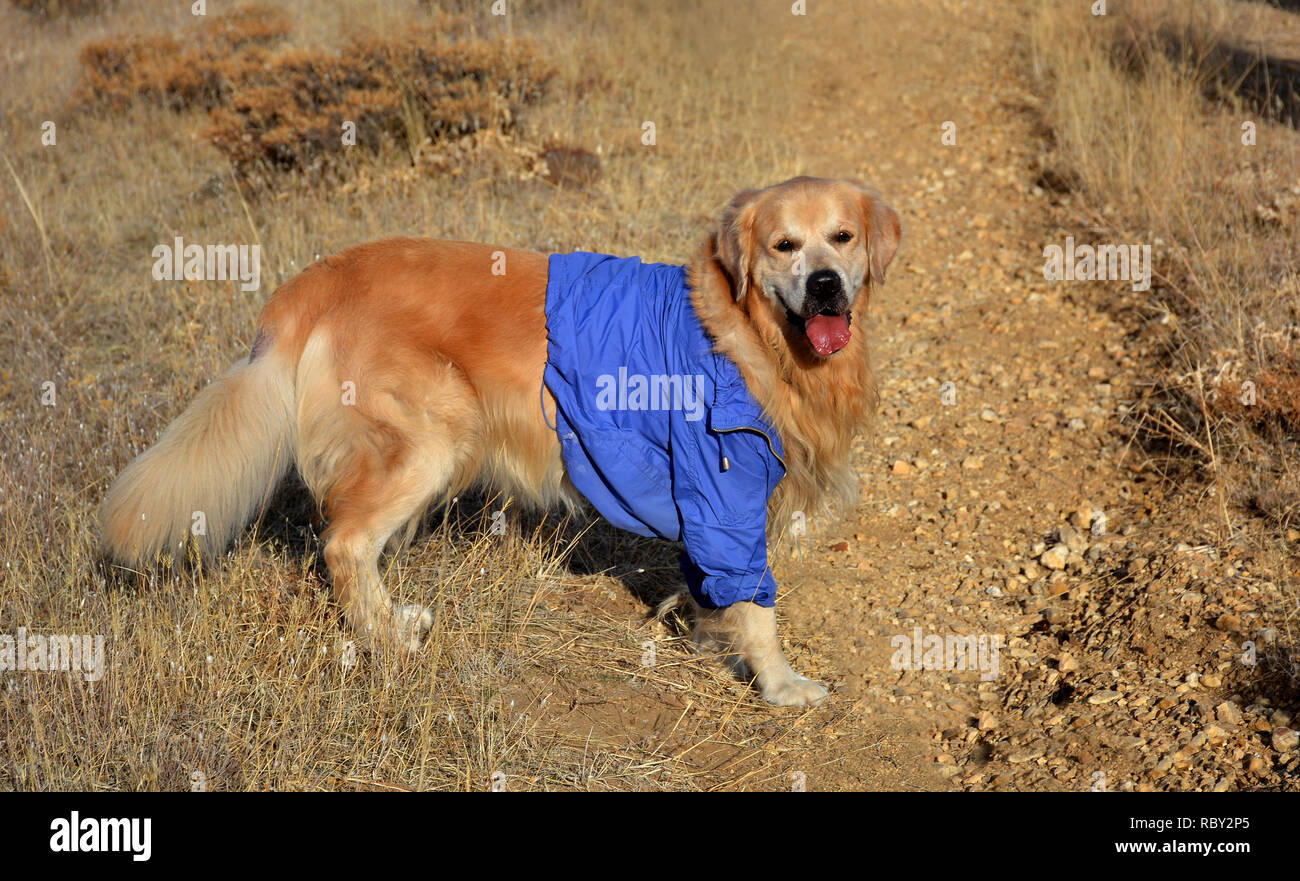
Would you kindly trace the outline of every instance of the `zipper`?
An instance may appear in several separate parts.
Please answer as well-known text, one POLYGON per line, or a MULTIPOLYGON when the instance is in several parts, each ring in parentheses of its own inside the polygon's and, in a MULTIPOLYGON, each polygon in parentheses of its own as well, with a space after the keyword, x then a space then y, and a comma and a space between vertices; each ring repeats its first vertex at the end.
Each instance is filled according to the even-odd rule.
MULTIPOLYGON (((785 461, 776 451, 771 438, 764 430, 751 426, 740 426, 742 427, 720 429, 716 428, 712 429, 720 435, 742 431, 751 431, 759 434, 764 437, 771 453, 781 464, 784 470, 788 471, 785 461)), ((728 471, 730 466, 729 458, 725 455, 725 449, 722 444, 722 440, 720 436, 719 443, 723 453, 722 460, 722 471, 728 471)))

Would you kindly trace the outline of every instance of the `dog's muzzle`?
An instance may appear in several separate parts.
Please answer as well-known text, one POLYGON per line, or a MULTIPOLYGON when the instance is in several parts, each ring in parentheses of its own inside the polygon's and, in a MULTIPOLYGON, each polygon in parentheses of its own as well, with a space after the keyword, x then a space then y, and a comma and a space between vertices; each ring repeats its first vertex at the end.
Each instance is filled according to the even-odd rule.
POLYGON ((827 268, 810 274, 805 284, 805 295, 798 314, 788 308, 787 316, 792 326, 802 331, 818 354, 825 356, 831 355, 843 348, 851 339, 849 305, 842 280, 838 272, 827 268))

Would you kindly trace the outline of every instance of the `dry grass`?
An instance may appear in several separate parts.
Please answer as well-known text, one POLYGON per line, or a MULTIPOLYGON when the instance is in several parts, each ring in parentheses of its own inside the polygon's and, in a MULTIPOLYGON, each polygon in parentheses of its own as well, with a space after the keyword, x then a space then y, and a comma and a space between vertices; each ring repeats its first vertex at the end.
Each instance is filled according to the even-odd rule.
MULTIPOLYGON (((1285 43, 1266 45, 1242 37, 1243 3, 1165 1, 1116 5, 1105 19, 1089 15, 1088 5, 1041 4, 1029 25, 1033 68, 1046 100, 1042 111, 1051 137, 1053 176, 1077 190, 1071 204, 1086 225, 1080 232, 1096 240, 1151 242, 1157 282, 1144 304, 1155 339, 1164 349, 1168 371, 1152 380, 1151 395, 1138 412, 1145 431, 1205 466, 1229 523, 1232 505, 1263 508, 1287 528, 1300 519, 1300 271, 1300 138, 1282 123, 1293 111, 1286 82, 1267 96, 1248 89, 1270 51, 1290 51, 1285 43), (1244 121, 1255 125, 1255 145, 1243 144, 1244 121)), ((1299 24, 1300 18, 1270 9, 1266 12, 1299 24)))
MULTIPOLYGON (((806 56, 774 20, 728 15, 726 3, 543 4, 539 16, 475 21, 473 39, 529 38, 558 67, 549 97, 522 111, 508 137, 493 129, 447 139, 436 163, 395 148, 359 155, 335 184, 292 173, 255 196, 202 133, 211 124, 202 86, 184 107, 136 99, 85 106, 76 102, 85 44, 164 29, 177 41, 205 23, 125 0, 100 17, 47 24, 0 6, 0 73, 12 87, 0 125, 0 529, 0 633, 103 634, 110 670, 94 687, 74 676, 35 673, 0 677, 0 788, 188 788, 197 772, 211 789, 322 788, 486 788, 499 770, 512 788, 696 789, 788 786, 787 770, 809 750, 803 736, 844 722, 840 713, 809 715, 774 712, 648 617, 648 602, 677 584, 672 549, 596 527, 578 540, 579 529, 525 520, 494 536, 474 508, 445 525, 436 512, 429 533, 392 560, 386 581, 397 598, 436 606, 440 622, 424 653, 411 666, 364 656, 351 669, 340 661, 347 634, 317 570, 309 511, 285 501, 212 572, 106 579, 94 564, 94 511, 108 482, 213 377, 248 350, 254 317, 272 288, 319 255, 387 234, 422 234, 552 250, 586 248, 680 262, 735 190, 799 173, 862 172, 817 166, 817 133, 775 132, 763 98, 806 88, 806 56), (154 282, 151 249, 179 234, 188 242, 261 244, 263 289, 251 293, 224 282, 154 282), (549 148, 566 150, 563 169, 532 174, 534 160, 549 148), (38 134, 47 119, 57 124, 57 145, 41 146, 38 134), (659 126, 656 147, 640 142, 645 119, 659 126), (640 665, 646 639, 656 639, 657 664, 640 665), (673 77, 663 75, 663 46, 676 47, 673 77), (44 383, 54 383, 55 404, 42 404, 44 383), (651 720, 629 730, 622 714, 651 720)), ((409 2, 289 0, 277 6, 292 26, 279 45, 299 53, 329 46, 347 21, 366 20, 379 40, 396 40, 433 14, 409 2)))

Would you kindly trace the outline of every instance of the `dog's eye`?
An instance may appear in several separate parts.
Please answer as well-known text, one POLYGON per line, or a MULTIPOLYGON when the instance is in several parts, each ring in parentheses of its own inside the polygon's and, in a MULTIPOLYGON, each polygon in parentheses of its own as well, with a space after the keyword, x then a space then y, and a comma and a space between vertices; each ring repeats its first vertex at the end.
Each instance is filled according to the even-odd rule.
POLYGON ((794 244, 788 239, 782 239, 775 246, 776 250, 783 252, 788 252, 794 250, 794 244))
POLYGON ((853 234, 848 231, 841 231, 835 237, 837 242, 842 243, 847 243, 853 239, 853 234))

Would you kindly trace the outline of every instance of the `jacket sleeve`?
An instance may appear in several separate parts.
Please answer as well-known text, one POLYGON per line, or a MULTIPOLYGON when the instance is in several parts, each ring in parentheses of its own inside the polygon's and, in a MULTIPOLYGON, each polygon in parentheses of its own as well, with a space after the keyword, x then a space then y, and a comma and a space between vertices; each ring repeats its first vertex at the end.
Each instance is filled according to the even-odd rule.
POLYGON ((695 600, 705 608, 722 608, 743 600, 769 607, 775 605, 776 583, 767 561, 766 526, 768 496, 784 474, 770 452, 765 438, 755 432, 743 430, 714 435, 697 425, 674 432, 672 457, 673 491, 686 552, 679 557, 683 574, 695 600), (723 471, 722 456, 726 456, 730 466, 723 471))

